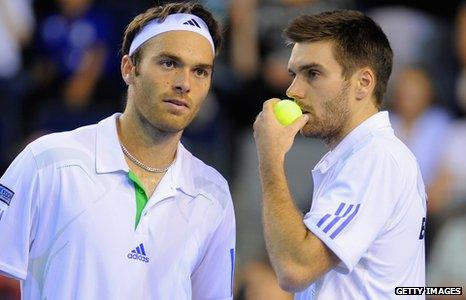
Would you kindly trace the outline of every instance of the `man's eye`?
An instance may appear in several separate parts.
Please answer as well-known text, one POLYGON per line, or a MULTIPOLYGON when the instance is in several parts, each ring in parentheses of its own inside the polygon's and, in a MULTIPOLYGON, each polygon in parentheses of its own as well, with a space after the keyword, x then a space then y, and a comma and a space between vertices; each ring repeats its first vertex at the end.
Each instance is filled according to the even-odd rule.
POLYGON ((176 63, 172 60, 162 60, 161 62, 160 60, 160 65, 161 65, 166 68, 169 68, 170 69, 175 67, 176 65, 176 63))
POLYGON ((203 69, 196 69, 195 72, 196 76, 201 77, 206 77, 210 74, 209 73, 207 70, 203 69))
POLYGON ((319 72, 311 70, 309 71, 308 72, 308 76, 310 79, 314 79, 318 77, 320 75, 319 72))

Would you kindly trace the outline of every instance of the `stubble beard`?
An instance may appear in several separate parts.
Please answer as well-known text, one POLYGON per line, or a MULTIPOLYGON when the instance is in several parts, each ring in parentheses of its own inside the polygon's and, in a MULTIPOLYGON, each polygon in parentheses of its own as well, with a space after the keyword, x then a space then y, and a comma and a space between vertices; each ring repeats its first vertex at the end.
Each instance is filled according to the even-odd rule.
POLYGON ((321 139, 326 145, 334 145, 341 139, 343 130, 349 121, 350 115, 348 96, 348 87, 346 84, 340 91, 337 96, 323 103, 323 114, 317 117, 311 109, 310 115, 310 119, 300 132, 305 136, 308 137, 321 139))

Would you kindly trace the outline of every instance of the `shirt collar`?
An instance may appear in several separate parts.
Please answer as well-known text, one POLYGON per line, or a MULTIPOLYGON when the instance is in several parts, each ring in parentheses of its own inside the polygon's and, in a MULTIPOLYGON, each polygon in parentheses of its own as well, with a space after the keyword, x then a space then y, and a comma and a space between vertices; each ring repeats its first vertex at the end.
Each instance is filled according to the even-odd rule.
POLYGON ((191 153, 179 142, 177 150, 176 159, 174 163, 171 168, 172 169, 170 173, 172 186, 176 189, 180 189, 182 191, 186 194, 194 197, 197 193, 195 187, 193 170, 194 172, 193 160, 195 159, 191 153))
POLYGON ((389 115, 387 111, 382 111, 373 115, 359 125, 350 132, 334 149, 326 154, 316 166, 315 169, 319 169, 323 174, 338 161, 341 157, 369 135, 373 134, 377 131, 386 128, 391 128, 391 124, 389 119, 389 115))
MULTIPOLYGON (((124 157, 124 154, 121 148, 116 127, 116 122, 121 113, 116 113, 111 116, 101 121, 97 124, 96 147, 96 169, 97 173, 108 173, 120 171, 129 172, 129 169, 124 157)), ((169 181, 172 188, 181 190, 188 195, 192 196, 196 195, 193 177, 193 167, 192 162, 194 157, 180 142, 177 148, 177 152, 175 161, 168 171, 169 181)))
POLYGON ((96 145, 96 169, 97 173, 108 173, 120 171, 130 172, 124 157, 120 144, 117 132, 116 122, 121 113, 116 113, 111 116, 102 120, 97 124, 96 145))

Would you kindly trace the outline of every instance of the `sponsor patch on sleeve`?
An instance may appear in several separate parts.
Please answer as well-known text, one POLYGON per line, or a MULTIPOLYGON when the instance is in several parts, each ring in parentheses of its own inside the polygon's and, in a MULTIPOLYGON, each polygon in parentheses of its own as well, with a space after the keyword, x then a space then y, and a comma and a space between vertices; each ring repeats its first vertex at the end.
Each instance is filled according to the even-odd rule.
POLYGON ((1 184, 0 185, 0 201, 4 203, 9 206, 14 195, 14 192, 8 188, 1 184))

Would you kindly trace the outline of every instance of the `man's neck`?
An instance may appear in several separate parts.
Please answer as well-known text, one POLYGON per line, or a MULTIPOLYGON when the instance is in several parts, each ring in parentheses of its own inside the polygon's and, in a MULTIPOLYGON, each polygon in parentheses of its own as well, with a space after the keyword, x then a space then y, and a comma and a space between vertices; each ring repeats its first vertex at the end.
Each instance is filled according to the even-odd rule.
POLYGON ((171 164, 175 158, 178 145, 181 138, 182 131, 175 133, 171 133, 163 132, 138 120, 128 114, 124 113, 117 120, 117 125, 119 140, 133 156, 148 166, 156 168, 163 168, 171 164))
POLYGON ((369 106, 371 107, 366 107, 352 112, 350 117, 347 123, 343 128, 341 132, 337 138, 330 143, 326 145, 332 150, 350 133, 357 127, 372 116, 379 112, 375 106, 369 106))

